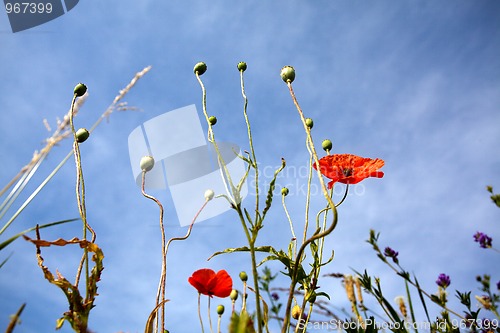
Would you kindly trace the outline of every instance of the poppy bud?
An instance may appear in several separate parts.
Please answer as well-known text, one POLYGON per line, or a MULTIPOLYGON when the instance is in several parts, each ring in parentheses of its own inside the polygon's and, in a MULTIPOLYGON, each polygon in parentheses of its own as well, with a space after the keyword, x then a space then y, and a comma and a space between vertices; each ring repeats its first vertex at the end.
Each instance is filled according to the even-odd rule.
POLYGON ((83 128, 80 128, 80 129, 76 131, 76 139, 78 143, 82 143, 87 140, 90 134, 87 129, 83 128))
POLYGON ((211 126, 214 126, 217 122, 217 118, 214 116, 210 116, 208 119, 209 122, 211 126))
POLYGON ((237 66, 237 67, 240 72, 244 72, 247 68, 247 64, 244 62, 239 62, 237 66))
POLYGON ((218 305, 217 308, 217 313, 220 317, 223 314, 225 309, 223 305, 218 305))
POLYGON ((296 305, 292 308, 292 310, 291 314, 293 319, 297 319, 296 320, 300 318, 301 310, 300 306, 296 305))
POLYGON ((214 191, 210 189, 209 189, 205 191, 204 196, 207 202, 208 201, 209 201, 213 199, 214 195, 214 191))
POLYGON ((241 281, 246 282, 248 280, 248 276, 246 272, 244 271, 243 271, 239 273, 239 278, 240 276, 241 281))
POLYGON ((285 83, 291 83, 294 81, 295 77, 295 71, 293 67, 291 66, 284 66, 281 70, 281 74, 280 72, 281 77, 285 83))
POLYGON ((314 123, 312 119, 311 118, 307 118, 305 121, 307 127, 311 129, 313 128, 314 123))
POLYGON ((147 172, 151 170, 154 166, 154 158, 151 156, 145 156, 141 158, 140 165, 142 171, 147 172))
POLYGON ((326 151, 330 151, 332 148, 332 142, 330 140, 326 139, 322 142, 322 148, 326 151))
POLYGON ((203 62, 198 62, 194 67, 194 73, 200 75, 204 74, 205 73, 207 69, 207 65, 203 62))
POLYGON ((283 196, 287 196, 289 193, 289 189, 285 187, 284 186, 281 190, 281 193, 283 196))
POLYGON ((233 289, 230 294, 230 298, 232 301, 236 301, 238 298, 238 291, 234 289, 233 289))
POLYGON ((74 90, 74 94, 78 97, 79 97, 83 96, 86 93, 87 89, 87 88, 83 83, 79 83, 75 86, 74 90))

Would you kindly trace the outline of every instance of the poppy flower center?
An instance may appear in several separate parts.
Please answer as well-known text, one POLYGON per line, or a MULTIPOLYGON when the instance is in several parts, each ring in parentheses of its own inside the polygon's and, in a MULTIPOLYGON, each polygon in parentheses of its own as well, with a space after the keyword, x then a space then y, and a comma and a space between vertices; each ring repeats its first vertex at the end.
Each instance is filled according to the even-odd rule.
POLYGON ((353 173, 353 169, 351 168, 344 168, 342 171, 343 175, 346 177, 352 176, 353 173))

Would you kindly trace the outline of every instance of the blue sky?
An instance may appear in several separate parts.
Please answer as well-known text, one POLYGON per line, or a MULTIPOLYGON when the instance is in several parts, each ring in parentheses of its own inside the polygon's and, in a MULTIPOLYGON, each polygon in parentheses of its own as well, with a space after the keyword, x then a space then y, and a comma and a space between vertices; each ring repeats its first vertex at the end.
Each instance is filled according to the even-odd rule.
MULTIPOLYGON (((290 187, 289 208, 297 229, 303 224, 304 199, 299 188, 307 179, 296 171, 308 163, 304 132, 286 87, 278 75, 282 66, 293 65, 297 72, 294 88, 305 114, 315 120, 313 132, 317 148, 324 138, 332 139, 335 153, 348 153, 385 159, 385 178, 365 180, 339 209, 340 223, 328 242, 328 250, 335 249, 335 259, 325 272, 351 272, 350 267, 380 276, 390 299, 403 293, 403 282, 380 263, 366 241, 370 227, 381 232, 381 243, 399 251, 402 266, 415 273, 426 290, 435 292, 435 281, 440 272, 451 275, 452 289, 476 291, 475 275, 489 273, 495 282, 499 280, 498 254, 480 248, 471 237, 477 230, 488 233, 497 247, 499 210, 490 202, 486 184, 500 190, 500 111, 500 3, 496 1, 322 1, 311 2, 145 1, 135 2, 82 2, 62 17, 38 27, 13 35, 6 14, 0 14, 0 140, 1 184, 10 180, 49 136, 42 119, 52 125, 68 111, 75 83, 84 81, 90 93, 76 121, 78 127, 90 127, 137 71, 151 65, 152 69, 124 99, 128 104, 141 110, 113 113, 108 124, 104 121, 82 148, 89 221, 98 233, 97 242, 105 253, 105 268, 89 326, 96 332, 141 332, 154 302, 160 269, 160 241, 156 205, 142 197, 132 175, 126 140, 133 129, 155 116, 194 103, 201 112, 201 91, 191 69, 198 60, 209 64, 203 79, 208 91, 208 112, 217 116, 216 136, 248 149, 236 63, 243 60, 249 63, 245 78, 258 161, 265 170, 278 167, 282 156, 289 165, 278 185, 290 187)), ((249 270, 247 254, 229 255, 205 262, 214 251, 245 244, 245 238, 234 214, 229 212, 195 226, 189 241, 173 244, 169 257, 167 323, 171 332, 197 331, 196 293, 186 280, 198 268, 226 269, 235 279, 235 287, 241 288, 237 276, 240 270, 249 270)), ((53 332, 55 321, 66 309, 64 295, 42 278, 33 247, 20 239, 1 253, 0 260, 14 253, 0 273, 0 328, 23 302, 28 302, 18 332, 53 332)), ((74 164, 70 161, 9 229, 9 236, 32 225, 79 216, 74 196, 74 164)), ((281 205, 276 201, 258 242, 285 249, 291 236, 281 205)), ((48 266, 72 278, 79 255, 65 248, 43 250, 48 266)), ((63 142, 51 152, 29 189, 33 189, 70 150, 70 142, 63 142)), ((186 233, 179 227, 168 191, 156 191, 166 208, 167 237, 186 233)), ((347 306, 339 281, 326 279, 320 284, 338 306, 347 306)), ((80 236, 79 223, 42 231, 46 239, 80 236)), ((315 195, 313 209, 321 208, 322 198, 315 195)), ((244 204, 251 209, 254 198, 249 196, 244 204)), ((287 280, 280 279, 279 286, 287 286, 287 280)), ((71 332, 67 323, 61 332, 71 332)), ((283 269, 275 263, 273 270, 283 269)))

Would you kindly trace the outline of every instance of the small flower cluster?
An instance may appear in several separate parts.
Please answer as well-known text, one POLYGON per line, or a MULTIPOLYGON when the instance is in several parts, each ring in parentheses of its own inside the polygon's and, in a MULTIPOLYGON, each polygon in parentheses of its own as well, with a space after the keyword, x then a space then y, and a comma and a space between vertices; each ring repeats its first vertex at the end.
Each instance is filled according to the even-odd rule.
POLYGON ((397 257, 399 253, 391 248, 390 247, 386 247, 384 251, 384 255, 389 258, 392 258, 393 262, 397 264, 399 263, 398 259, 397 257))
POLYGON ((481 232, 477 232, 473 237, 474 237, 474 241, 479 243, 481 248, 491 248, 492 246, 492 238, 485 234, 481 232))
POLYGON ((444 289, 445 289, 451 284, 451 280, 449 276, 443 273, 439 275, 437 281, 436 279, 436 284, 440 287, 444 289))

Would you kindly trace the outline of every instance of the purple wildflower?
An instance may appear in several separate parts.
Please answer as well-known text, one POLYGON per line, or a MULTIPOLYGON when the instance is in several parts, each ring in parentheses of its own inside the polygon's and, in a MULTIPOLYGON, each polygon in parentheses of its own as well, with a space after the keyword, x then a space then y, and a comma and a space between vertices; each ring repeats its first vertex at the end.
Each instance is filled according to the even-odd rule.
POLYGON ((445 289, 450 285, 451 281, 449 276, 443 273, 441 273, 438 277, 437 281, 436 279, 436 284, 444 289, 445 289))
POLYGON ((500 290, 500 280, 499 280, 496 285, 498 290, 500 290))
POLYGON ((279 300, 279 296, 278 294, 274 292, 274 293, 271 294, 272 297, 274 301, 278 301, 279 300))
POLYGON ((398 252, 389 247, 386 247, 384 251, 384 255, 387 257, 392 258, 393 262, 397 264, 399 263, 397 256, 398 256, 398 252))
POLYGON ((474 241, 479 243, 481 248, 491 248, 492 246, 492 238, 485 234, 481 232, 477 232, 473 237, 474 237, 474 241))

